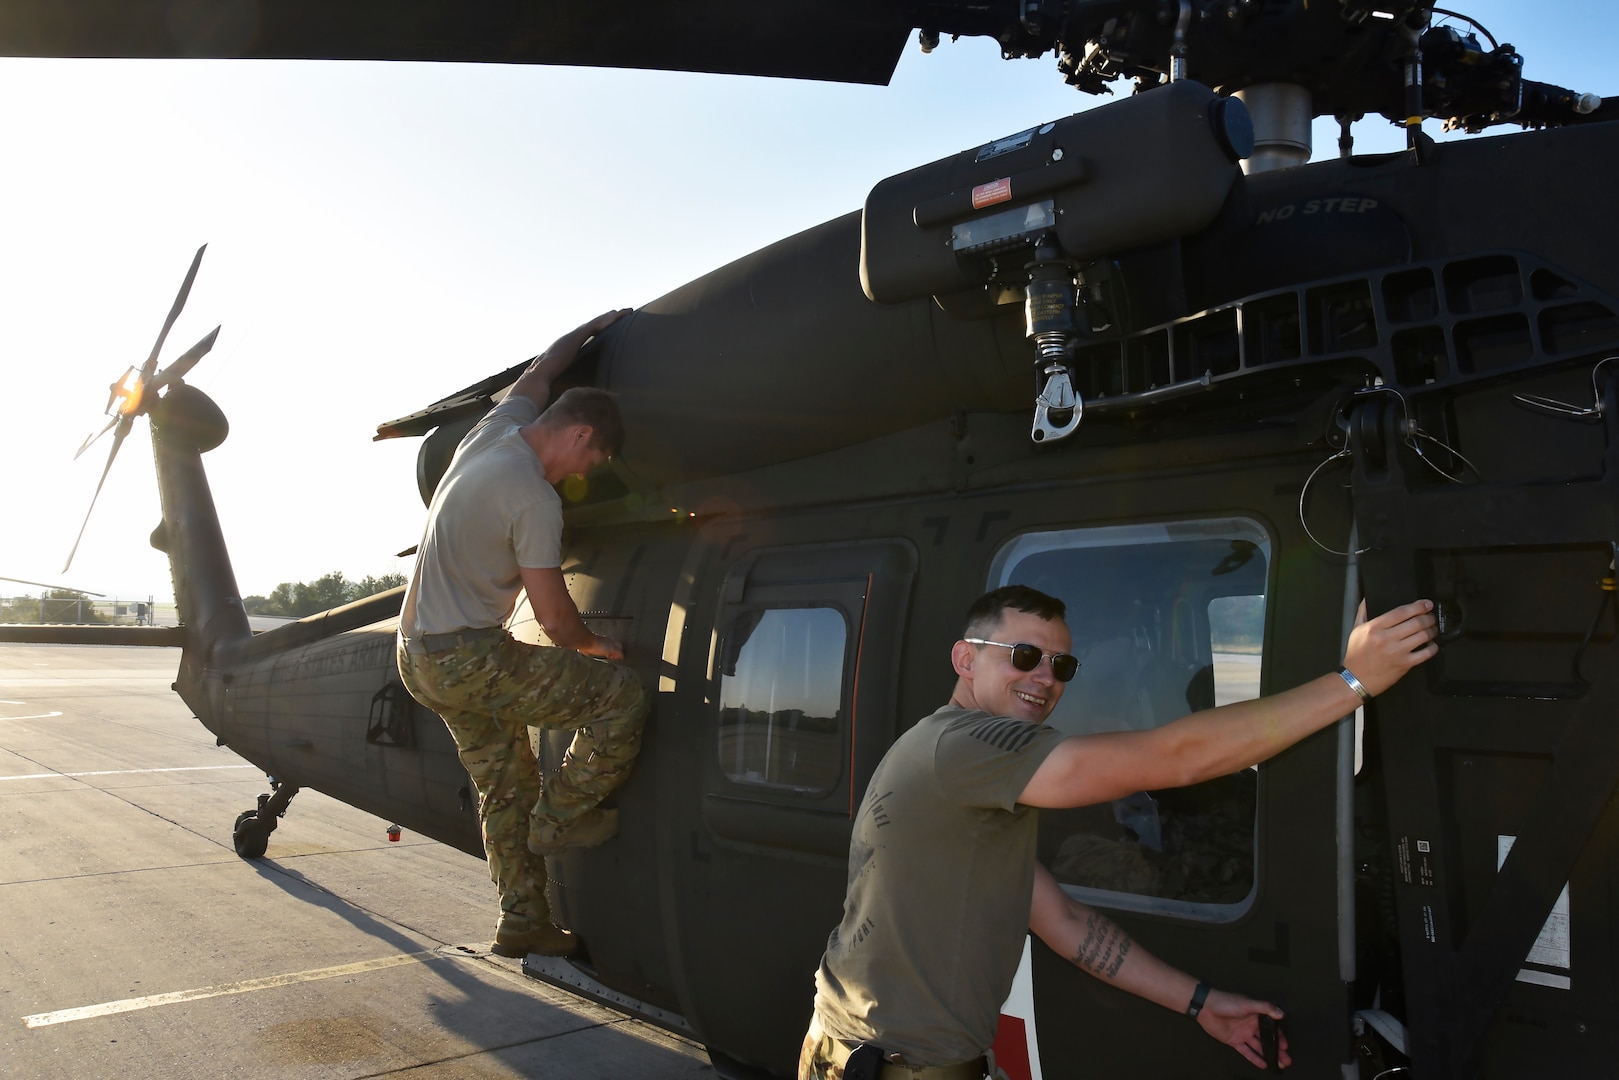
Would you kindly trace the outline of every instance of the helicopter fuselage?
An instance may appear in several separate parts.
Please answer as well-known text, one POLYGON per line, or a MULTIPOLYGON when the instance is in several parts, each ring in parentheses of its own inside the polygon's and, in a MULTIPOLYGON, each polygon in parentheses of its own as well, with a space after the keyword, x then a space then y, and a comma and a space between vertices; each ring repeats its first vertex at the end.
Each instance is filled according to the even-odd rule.
MULTIPOLYGON (((1609 123, 1313 165, 1234 181, 1211 221, 1196 231, 1083 261, 1087 319, 1071 356, 1089 414, 1069 439, 1039 446, 1028 437, 1034 367, 1018 308, 995 291, 874 303, 861 292, 859 214, 806 231, 652 302, 611 332, 577 376, 619 392, 631 430, 629 454, 571 508, 564 574, 591 628, 619 639, 657 698, 612 845, 551 860, 556 914, 589 944, 591 977, 735 1061, 787 1074, 810 1013, 810 972, 841 909, 850 821, 874 766, 897 734, 945 700, 961 613, 984 588, 1020 580, 1067 600, 1081 673, 1052 722, 1072 733, 1157 726, 1191 711, 1290 686, 1333 668, 1362 594, 1374 610, 1430 594, 1450 616, 1441 657, 1354 719, 1256 768, 1204 785, 1043 816, 1040 856, 1074 894, 1106 908, 1151 950, 1207 980, 1282 1003, 1297 1075, 1329 1077, 1402 1051, 1428 1076, 1590 1074, 1619 1057, 1610 1029, 1572 1018, 1607 1014, 1619 995, 1606 972, 1619 819, 1610 797, 1617 769, 1598 717, 1612 714, 1619 669, 1602 577, 1619 534, 1613 370, 1600 362, 1619 347, 1619 280, 1608 178, 1619 166, 1619 132, 1609 123)), ((180 383, 153 413, 164 524, 187 641, 177 688, 211 732, 285 786, 313 788, 473 854, 480 853, 474 797, 444 726, 401 691, 394 660, 398 591, 250 637, 199 461, 218 424, 180 383)), ((1047 1073, 1176 1077, 1235 1068, 1235 1059, 1179 1018, 1101 987, 1035 944, 1027 1050, 1047 1073)), ((542 640, 523 606, 511 632, 542 640)), ((562 746, 540 737, 542 765, 555 767, 562 746)), ((476 417, 463 408, 437 439, 476 417)))

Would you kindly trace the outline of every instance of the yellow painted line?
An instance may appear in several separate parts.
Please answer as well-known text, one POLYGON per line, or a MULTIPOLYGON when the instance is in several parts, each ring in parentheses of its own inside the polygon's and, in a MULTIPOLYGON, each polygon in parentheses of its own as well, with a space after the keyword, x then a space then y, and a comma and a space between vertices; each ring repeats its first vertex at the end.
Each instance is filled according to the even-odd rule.
POLYGON ((127 999, 31 1015, 22 1018, 26 1027, 35 1028, 125 1013, 174 1004, 240 994, 357 974, 420 962, 440 954, 435 951, 390 956, 332 967, 144 997, 127 999))
POLYGON ((72 778, 119 775, 129 775, 194 771, 254 769, 258 767, 248 764, 231 764, 231 765, 112 770, 73 772, 52 772, 29 774, 0 776, 0 781, 27 780, 53 778, 72 778))

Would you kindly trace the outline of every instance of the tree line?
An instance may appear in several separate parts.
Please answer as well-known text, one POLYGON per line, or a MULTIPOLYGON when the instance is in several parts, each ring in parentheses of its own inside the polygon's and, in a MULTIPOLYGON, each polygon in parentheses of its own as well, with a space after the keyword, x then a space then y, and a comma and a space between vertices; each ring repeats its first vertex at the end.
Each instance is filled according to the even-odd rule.
POLYGON ((399 573, 387 573, 377 576, 368 575, 358 581, 351 581, 338 571, 333 571, 311 582, 284 582, 277 585, 268 596, 250 596, 242 599, 247 614, 286 617, 303 617, 407 584, 406 576, 399 573))

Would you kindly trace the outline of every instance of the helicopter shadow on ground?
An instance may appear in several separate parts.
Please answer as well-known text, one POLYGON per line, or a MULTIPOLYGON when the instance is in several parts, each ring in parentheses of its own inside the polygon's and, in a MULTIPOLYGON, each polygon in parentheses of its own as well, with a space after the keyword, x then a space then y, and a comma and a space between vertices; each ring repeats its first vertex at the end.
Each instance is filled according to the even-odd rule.
MULTIPOLYGON (((436 951, 417 965, 441 986, 423 991, 422 1029, 404 1040, 413 1056, 427 1059, 423 1064, 489 1055, 519 1075, 547 1075, 553 1068, 574 1076, 663 1077, 712 1075, 712 1068, 699 1050, 682 1048, 673 1039, 601 1007, 518 974, 515 964, 490 956, 486 942, 450 945, 426 931, 401 929, 401 924, 333 891, 312 876, 270 857, 251 862, 260 878, 295 899, 342 919, 360 932, 395 949, 401 956, 436 951)), ((308 1041, 310 1032, 298 1032, 295 1040, 308 1041)), ((462 1066, 455 1065, 451 1074, 460 1075, 462 1066)), ((344 1018, 330 1018, 340 1028, 344 1018)), ((271 1037, 286 1042, 283 1032, 271 1037)), ((471 1074, 487 1075, 474 1067, 471 1074)))

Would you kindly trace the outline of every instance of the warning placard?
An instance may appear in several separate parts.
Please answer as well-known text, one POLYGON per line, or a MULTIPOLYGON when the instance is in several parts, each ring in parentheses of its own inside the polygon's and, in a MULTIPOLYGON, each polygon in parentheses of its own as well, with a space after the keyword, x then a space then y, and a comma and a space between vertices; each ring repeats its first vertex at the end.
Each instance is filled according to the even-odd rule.
POLYGON ((1011 177, 1006 177, 975 186, 971 191, 973 208, 978 209, 1011 200, 1011 177))

